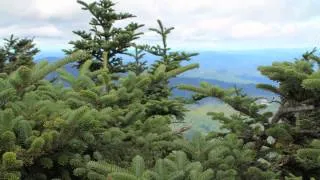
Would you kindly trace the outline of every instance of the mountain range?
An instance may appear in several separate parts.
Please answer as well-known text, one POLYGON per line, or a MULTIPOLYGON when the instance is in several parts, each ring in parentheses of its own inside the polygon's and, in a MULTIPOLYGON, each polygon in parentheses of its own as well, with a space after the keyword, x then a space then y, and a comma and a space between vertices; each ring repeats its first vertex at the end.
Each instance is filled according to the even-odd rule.
MULTIPOLYGON (((188 77, 206 79, 210 79, 219 80, 224 82, 248 84, 253 83, 273 83, 261 75, 257 69, 259 66, 266 65, 271 65, 275 61, 292 61, 296 58, 300 58, 302 54, 308 50, 310 51, 312 49, 267 49, 265 50, 227 51, 206 51, 200 52, 198 56, 193 57, 191 61, 183 64, 196 63, 200 63, 200 68, 195 70, 189 71, 183 74, 182 77, 188 77)), ((41 59, 46 59, 49 61, 54 61, 64 56, 61 52, 54 53, 52 52, 48 53, 44 52, 38 55, 35 59, 37 61, 41 59)), ((153 63, 157 58, 157 57, 147 54, 145 57, 149 64, 153 63)), ((128 62, 132 60, 126 56, 123 56, 124 61, 128 62)))
MULTIPOLYGON (((185 73, 176 78, 171 80, 170 84, 174 86, 178 84, 185 84, 198 85, 202 80, 224 88, 229 88, 235 85, 240 88, 241 88, 248 94, 255 96, 271 97, 274 95, 256 88, 255 87, 257 83, 261 83, 276 84, 273 82, 261 75, 257 69, 260 65, 270 65, 275 61, 292 61, 296 58, 299 58, 307 50, 303 49, 280 49, 274 50, 267 50, 234 51, 211 51, 201 52, 197 57, 193 57, 191 61, 183 64, 195 63, 199 63, 201 68, 192 70, 185 73)), ((46 54, 38 55, 35 60, 36 62, 43 59, 52 62, 64 57, 61 53, 53 54, 55 53, 46 54)), ((174 90, 174 95, 188 97, 192 94, 184 91, 174 90)), ((67 71, 77 76, 77 70, 70 64, 66 66, 67 71)), ((148 54, 144 57, 150 64, 158 58, 148 54)), ((123 56, 125 62, 132 60, 125 56, 123 56)), ((55 74, 51 74, 50 78, 55 74)))

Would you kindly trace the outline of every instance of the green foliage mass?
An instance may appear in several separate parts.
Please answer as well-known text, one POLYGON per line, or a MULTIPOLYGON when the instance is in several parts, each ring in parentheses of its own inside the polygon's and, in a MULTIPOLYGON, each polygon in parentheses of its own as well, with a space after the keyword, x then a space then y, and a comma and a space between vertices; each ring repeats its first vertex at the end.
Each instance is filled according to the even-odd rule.
POLYGON ((141 34, 136 32, 140 25, 133 23, 123 28, 113 27, 116 21, 133 17, 131 14, 115 12, 112 8, 115 4, 108 0, 101 0, 88 4, 78 0, 82 7, 93 15, 91 33, 80 31, 75 32, 83 39, 72 42, 74 49, 67 52, 68 56, 54 63, 43 61, 33 65, 29 63, 37 52, 31 40, 17 40, 12 37, 1 51, 2 67, 10 66, 10 71, 2 70, 0 76, 0 179, 17 179, 44 180, 49 179, 130 180, 240 180, 301 179, 305 180, 320 179, 320 163, 319 78, 319 68, 320 60, 315 51, 305 53, 302 58, 292 62, 276 62, 269 66, 258 67, 262 74, 277 82, 277 86, 261 84, 257 87, 276 93, 281 98, 273 101, 279 104, 279 109, 274 113, 266 111, 267 105, 260 102, 261 98, 250 97, 237 88, 225 89, 203 82, 198 88, 188 85, 181 85, 177 88, 194 92, 194 101, 209 97, 217 98, 232 108, 233 115, 229 116, 221 112, 209 112, 208 115, 221 123, 219 131, 212 131, 207 134, 195 133, 189 141, 183 135, 189 128, 172 129, 172 123, 182 123, 184 119, 186 100, 171 97, 172 89, 169 85, 169 80, 187 71, 198 67, 197 64, 182 65, 184 61, 188 61, 197 53, 173 52, 168 46, 167 37, 174 28, 166 28, 159 19, 157 28, 149 28, 161 37, 162 44, 153 46, 147 45, 136 45, 133 41, 141 34), (79 75, 74 76, 64 69, 65 64, 78 62, 79 75), (145 53, 151 53, 159 58, 149 68, 143 58, 145 53), (134 62, 124 65, 118 55, 126 54, 134 58, 134 62), (54 71, 60 75, 53 81, 49 81, 44 78, 54 71), (14 64, 12 59, 20 59, 21 63, 14 64), (126 51, 131 47, 135 49, 134 53, 126 51), (20 47, 27 47, 27 51, 20 51, 20 47), (17 51, 6 50, 12 48, 17 51))
MULTIPOLYGON (((240 90, 236 88, 225 90, 219 87, 206 83, 202 83, 199 88, 187 85, 180 85, 178 88, 195 92, 194 99, 198 100, 207 97, 213 97, 221 100, 238 112, 228 117, 223 113, 207 113, 214 119, 218 119, 222 125, 223 132, 212 132, 209 136, 220 137, 225 137, 233 134, 243 141, 244 145, 252 147, 256 155, 250 164, 258 163, 254 168, 258 167, 276 173, 278 178, 283 179, 293 176, 302 177, 303 179, 320 178, 320 168, 318 142, 320 137, 319 104, 318 73, 319 75, 319 56, 315 55, 316 50, 304 54, 301 59, 297 59, 293 62, 275 62, 270 66, 258 67, 262 74, 275 81, 278 82, 278 86, 263 84, 258 84, 257 87, 274 93, 281 98, 273 101, 279 104, 278 110, 274 113, 265 111, 266 105, 258 102, 260 98, 252 98, 245 94, 240 90)), ((248 168, 253 172, 257 170, 248 168)), ((266 174, 271 177, 271 174, 266 174)))
MULTIPOLYGON (((155 73, 145 73, 138 76, 131 72, 126 76, 120 78, 113 74, 106 68, 95 71, 88 70, 93 60, 87 60, 81 68, 79 76, 75 77, 60 68, 67 63, 75 61, 81 58, 91 58, 86 52, 76 52, 70 56, 53 64, 41 62, 31 69, 22 65, 18 70, 9 75, 5 75, 0 79, 1 89, 1 101, 2 107, 0 112, 1 148, 2 159, 3 163, 1 167, 4 178, 14 175, 18 178, 29 179, 55 178, 72 179, 76 177, 91 178, 94 172, 86 169, 88 163, 95 160, 113 163, 118 166, 125 167, 130 164, 132 158, 137 154, 141 154, 147 166, 154 164, 155 160, 164 156, 169 153, 173 145, 169 143, 179 137, 179 133, 172 132, 169 126, 178 109, 173 108, 163 113, 153 113, 149 112, 154 102, 145 98, 145 92, 160 79, 171 78, 175 71, 161 72, 164 65, 161 65, 155 73), (44 76, 56 69, 61 74, 58 81, 54 83, 44 80, 44 76), (71 87, 64 87, 62 83, 68 83, 71 87), (164 76, 159 76, 158 73, 164 73, 164 76)), ((162 101, 170 107, 180 106, 178 101, 173 100, 162 101)), ((183 72, 184 67, 180 67, 179 72, 183 72)))
POLYGON ((17 69, 22 65, 30 67, 34 65, 33 60, 33 56, 37 54, 40 50, 36 48, 34 42, 33 44, 33 39, 23 38, 22 39, 14 37, 12 34, 9 38, 4 39, 4 43, 3 47, 0 47, 0 73, 8 73, 8 74, 17 69))
MULTIPOLYGON (((72 53, 78 50, 83 50, 92 55, 93 61, 92 65, 90 67, 91 70, 95 70, 99 69, 103 67, 103 53, 108 53, 107 64, 110 72, 125 72, 127 68, 123 61, 122 57, 118 56, 121 54, 125 54, 128 48, 132 46, 134 40, 138 39, 142 32, 137 32, 143 25, 136 23, 132 22, 128 24, 123 27, 116 27, 115 23, 135 17, 135 16, 129 13, 119 13, 114 10, 115 3, 109 0, 101 0, 89 3, 79 0, 76 1, 81 5, 83 10, 88 11, 92 16, 90 23, 91 27, 89 31, 79 30, 72 32, 81 38, 80 40, 70 41, 70 44, 74 47, 70 50, 65 50, 66 53, 70 55, 72 53)), ((78 61, 78 67, 80 67, 87 59, 82 59, 78 61)))

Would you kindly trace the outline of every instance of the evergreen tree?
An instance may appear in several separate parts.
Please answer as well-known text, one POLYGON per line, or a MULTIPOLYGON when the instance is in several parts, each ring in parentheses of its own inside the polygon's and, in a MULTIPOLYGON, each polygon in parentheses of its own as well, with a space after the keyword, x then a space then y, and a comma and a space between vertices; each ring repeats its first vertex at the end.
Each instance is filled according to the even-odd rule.
MULTIPOLYGON (((73 76, 62 69, 58 70, 62 82, 53 83, 42 79, 50 72, 80 58, 87 59, 91 56, 83 52, 77 52, 61 61, 51 64, 42 61, 31 68, 23 66, 8 76, 4 74, 0 79, 1 89, 0 97, 1 101, 0 122, 1 138, 1 152, 4 163, 0 169, 2 177, 11 177, 27 179, 38 179, 49 178, 72 179, 78 177, 87 177, 91 180, 95 173, 86 169, 87 163, 94 160, 99 161, 105 161, 125 168, 134 156, 139 153, 144 158, 148 167, 154 164, 157 158, 166 157, 173 145, 169 143, 179 137, 170 128, 171 118, 170 114, 160 116, 146 112, 149 103, 143 98, 145 90, 149 88, 153 79, 160 75, 149 73, 136 76, 133 72, 117 80, 114 74, 110 73, 107 67, 107 58, 104 59, 104 68, 96 71, 90 71, 92 60, 88 60, 81 66, 78 77, 73 76), (63 83, 69 83, 70 87, 64 87, 63 83), (12 157, 10 161, 5 158, 12 157)), ((170 78, 187 70, 181 67, 181 69, 164 73, 164 78, 170 78)))
POLYGON ((165 71, 170 71, 177 68, 181 67, 181 63, 185 61, 190 61, 192 57, 196 56, 199 54, 197 53, 189 53, 183 52, 171 51, 171 48, 169 48, 167 40, 168 40, 168 36, 174 29, 174 27, 168 27, 170 28, 165 27, 161 21, 157 19, 158 26, 160 27, 156 28, 149 28, 150 31, 154 32, 161 37, 161 45, 149 46, 151 45, 145 45, 143 46, 146 51, 151 54, 160 58, 152 66, 151 71, 155 71, 155 70, 159 65, 163 64, 167 67, 165 71))
POLYGON ((258 87, 275 93, 280 98, 273 100, 281 105, 275 113, 265 111, 267 105, 258 103, 260 98, 249 96, 237 88, 224 89, 207 83, 201 83, 199 87, 181 84, 178 88, 194 92, 194 101, 209 97, 214 97, 224 102, 237 112, 231 115, 220 113, 208 113, 213 119, 221 122, 220 132, 210 132, 207 136, 197 132, 190 141, 181 136, 188 127, 175 131, 171 128, 172 121, 183 120, 185 110, 185 101, 171 97, 172 87, 169 86, 169 81, 184 72, 198 67, 197 64, 182 65, 184 61, 189 61, 197 53, 172 52, 167 43, 167 37, 174 28, 167 28, 158 20, 159 29, 149 29, 161 36, 162 45, 151 46, 147 45, 139 46, 132 42, 141 34, 136 32, 141 26, 133 22, 122 29, 113 26, 116 21, 134 17, 130 14, 116 13, 112 8, 115 4, 108 0, 102 0, 93 3, 78 2, 94 16, 91 22, 92 28, 90 33, 83 31, 74 32, 83 39, 72 42, 74 49, 67 52, 67 57, 54 63, 43 61, 32 65, 32 58, 38 51, 30 39, 20 40, 11 36, 0 50, 0 69, 0 89, 0 179, 55 179, 162 180, 231 180, 254 179, 258 180, 281 179, 320 179, 320 156, 319 85, 320 57, 315 54, 316 50, 305 53, 301 59, 297 59, 293 62, 276 62, 269 66, 258 67, 262 74, 275 81, 278 85, 259 84, 258 87), (67 63, 78 62, 79 75, 74 76, 63 68, 67 63), (145 52, 157 56, 158 60, 148 68, 143 60, 145 52), (126 67, 119 56, 125 53, 136 60, 126 67), (56 81, 49 81, 44 78, 55 70, 59 75, 56 81), (130 47, 136 48, 134 54, 128 53, 130 47), (119 72, 130 70, 120 76, 119 72))
POLYGON ((202 165, 198 162, 190 162, 187 157, 185 153, 181 151, 173 151, 169 156, 164 159, 159 159, 153 168, 148 170, 145 169, 145 164, 143 158, 140 156, 136 156, 133 160, 131 165, 129 169, 124 169, 107 163, 101 162, 88 162, 88 168, 92 170, 92 177, 99 179, 106 179, 108 176, 110 179, 125 180, 123 179, 142 180, 177 180, 181 179, 190 180, 208 180, 213 178, 213 171, 210 169, 203 171, 202 165))
POLYGON ((34 42, 33 44, 33 39, 24 38, 22 39, 17 38, 13 35, 12 34, 9 38, 5 38, 4 40, 5 42, 3 47, 0 47, 0 72, 5 73, 10 73, 13 71, 18 69, 22 65, 30 67, 34 65, 33 58, 39 51, 40 50, 36 48, 34 42))
MULTIPOLYGON (((137 23, 131 23, 123 27, 116 27, 115 24, 117 22, 135 17, 134 15, 127 13, 122 13, 116 12, 113 8, 115 4, 109 0, 101 0, 90 3, 78 0, 78 3, 84 7, 81 9, 88 11, 93 16, 90 22, 91 27, 90 31, 84 31, 80 30, 72 32, 81 38, 78 40, 69 42, 74 48, 70 50, 65 50, 66 54, 70 54, 78 50, 84 50, 91 54, 94 60, 90 68, 91 70, 95 70, 99 69, 103 67, 103 54, 104 52, 108 54, 107 62, 108 68, 110 72, 126 72, 126 66, 123 62, 122 57, 118 55, 125 54, 126 50, 132 45, 133 41, 139 38, 142 33, 137 32, 139 28, 143 26, 137 23)), ((82 59, 78 61, 78 67, 80 67, 87 59, 82 59)))
MULTIPOLYGON (((274 125, 269 131, 275 137, 282 138, 283 134, 287 135, 287 140, 285 143, 281 142, 278 143, 276 149, 282 151, 284 154, 281 159, 280 168, 285 172, 290 172, 296 175, 301 176, 305 179, 310 179, 311 177, 320 178, 319 174, 314 174, 313 171, 320 171, 319 166, 314 168, 306 167, 297 162, 296 154, 302 151, 304 152, 315 153, 312 151, 304 151, 300 149, 307 146, 314 140, 320 138, 320 123, 318 114, 319 110, 318 106, 319 98, 318 82, 319 80, 319 56, 315 55, 316 49, 312 50, 314 51, 304 53, 301 59, 296 59, 295 62, 277 62, 268 67, 264 66, 259 68, 262 73, 271 79, 279 83, 279 87, 271 87, 264 84, 257 86, 273 92, 279 95, 281 99, 279 108, 271 120, 274 125)), ((315 154, 310 154, 310 156, 318 156, 315 154)))
POLYGON ((125 53, 128 55, 134 58, 135 61, 128 64, 128 71, 132 71, 133 72, 137 75, 141 74, 142 73, 149 68, 147 66, 147 61, 144 61, 142 60, 145 55, 144 50, 142 46, 139 46, 134 44, 133 46, 134 48, 134 53, 125 53))
POLYGON ((157 28, 150 28, 150 30, 157 33, 161 37, 162 46, 160 45, 151 46, 147 45, 143 45, 144 50, 149 53, 159 58, 151 66, 149 70, 150 73, 156 73, 156 78, 152 79, 152 85, 145 92, 145 98, 150 102, 148 111, 151 113, 155 113, 161 115, 173 114, 177 120, 182 120, 184 116, 183 114, 186 110, 184 107, 184 101, 180 99, 176 98, 169 98, 174 87, 169 87, 169 78, 166 78, 166 72, 170 78, 174 78, 178 74, 185 71, 197 68, 200 66, 197 64, 190 64, 183 67, 181 62, 190 61, 192 57, 197 55, 197 53, 174 52, 170 52, 171 49, 168 46, 167 37, 174 28, 172 27, 166 28, 160 20, 157 20, 159 27, 157 28))
MULTIPOLYGON (((90 161, 105 162, 124 168, 130 164, 132 158, 139 154, 143 157, 147 167, 152 167, 158 158, 165 158, 175 146, 171 143, 182 135, 174 131, 169 127, 174 117, 183 118, 184 107, 182 102, 169 98, 170 89, 165 90, 169 93, 159 98, 153 99, 148 97, 153 86, 168 87, 168 80, 190 69, 197 67, 197 65, 177 66, 168 70, 169 64, 161 64, 152 71, 143 73, 138 69, 138 73, 130 72, 121 77, 117 74, 119 66, 113 63, 117 55, 124 54, 131 42, 139 34, 131 34, 140 26, 134 23, 129 25, 124 29, 112 28, 113 22, 108 20, 111 16, 115 20, 133 17, 129 14, 118 14, 113 11, 111 1, 104 1, 88 4, 77 1, 93 14, 92 25, 97 30, 97 26, 105 26, 104 30, 109 29, 111 34, 102 35, 95 31, 94 39, 105 45, 111 42, 112 48, 102 49, 98 46, 99 56, 94 56, 90 48, 86 49, 77 48, 68 52, 69 56, 64 59, 53 64, 44 61, 38 63, 33 67, 22 66, 10 75, 2 74, 1 79, 2 88, 0 96, 3 120, 0 129, 3 129, 3 146, 1 154, 13 153, 12 168, 7 168, 6 164, 0 168, 5 176, 26 179, 45 179, 52 178, 67 179, 82 178, 95 179, 97 173, 87 168, 90 161), (82 60, 79 65, 79 76, 73 76, 62 68, 66 63, 82 60), (53 71, 58 71, 59 75, 58 81, 52 82, 42 79, 53 71), (123 35, 128 33, 132 35, 130 40, 121 39, 123 35), (99 23, 101 17, 104 17, 103 24, 99 23), (100 66, 95 69, 97 62, 100 66), (111 36, 109 40, 104 38, 111 36)), ((136 56, 136 62, 140 60, 142 51, 138 50, 136 56)), ((135 63, 139 66, 144 64, 135 63)))
MULTIPOLYGON (((263 163, 273 169, 271 170, 279 174, 279 178, 284 179, 294 175, 306 180, 313 178, 320 178, 318 172, 320 171, 317 158, 319 157, 316 143, 320 136, 319 130, 320 126, 318 113, 319 91, 318 80, 320 58, 315 55, 315 50, 305 53, 301 59, 297 59, 293 62, 276 62, 269 66, 258 67, 261 73, 280 85, 276 86, 265 84, 259 84, 258 87, 272 92, 279 96, 279 100, 274 101, 280 104, 279 109, 274 114, 264 111, 266 105, 258 104, 258 98, 252 98, 243 93, 238 88, 226 90, 203 82, 200 87, 195 87, 187 85, 180 85, 181 89, 192 91, 198 93, 193 97, 198 100, 207 97, 214 97, 223 101, 239 112, 239 114, 235 114, 230 117, 225 116, 223 113, 209 113, 213 118, 221 121, 225 132, 221 133, 214 133, 219 136, 224 136, 230 133, 236 134, 244 143, 253 147, 257 155, 255 161, 265 162, 263 163)), ((251 171, 256 173, 257 169, 251 169, 251 171)))

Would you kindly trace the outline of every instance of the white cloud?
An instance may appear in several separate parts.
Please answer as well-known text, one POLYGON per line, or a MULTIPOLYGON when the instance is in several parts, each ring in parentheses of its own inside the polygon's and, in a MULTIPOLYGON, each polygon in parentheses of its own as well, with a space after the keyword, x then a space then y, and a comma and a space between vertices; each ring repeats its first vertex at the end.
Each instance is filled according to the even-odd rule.
POLYGON ((238 23, 231 27, 231 37, 239 39, 248 38, 255 38, 259 37, 262 38, 275 36, 277 33, 277 26, 273 24, 266 24, 258 22, 252 21, 248 21, 246 22, 238 23))
POLYGON ((69 18, 80 13, 80 9, 79 8, 74 1, 66 0, 53 0, 55 1, 49 0, 32 0, 29 7, 33 9, 33 12, 29 14, 31 14, 41 19, 46 19, 55 18, 60 19, 69 18))
POLYGON ((10 34, 14 34, 18 36, 30 37, 34 36, 35 37, 39 37, 54 38, 61 37, 63 34, 63 32, 53 25, 48 25, 36 27, 34 26, 28 27, 16 25, 12 25, 4 28, 0 28, 0 36, 3 37, 9 36, 10 34))
MULTIPOLYGON (((184 48, 226 48, 237 47, 242 48, 251 46, 264 48, 262 47, 314 46, 314 43, 318 42, 320 30, 320 15, 317 10, 320 5, 320 0, 307 0, 303 1, 299 0, 225 0, 223 1, 217 0, 116 0, 116 9, 137 15, 137 18, 128 21, 136 21, 147 26, 142 29, 146 31, 148 27, 152 27, 156 26, 156 19, 161 19, 168 26, 173 26, 176 28, 170 36, 169 42, 173 46, 184 48)), ((43 46, 53 47, 52 45, 60 46, 68 41, 77 38, 71 34, 71 30, 83 29, 87 29, 90 18, 89 13, 81 10, 81 6, 74 0, 12 0, 8 1, 2 0, 0 3, 0 36, 2 37, 14 33, 18 35, 23 35, 39 37, 39 42, 43 46)), ((146 42, 156 42, 159 38, 153 33, 146 33, 144 37, 141 41, 146 42)), ((86 0, 86 2, 91 2, 94 0, 86 0)))

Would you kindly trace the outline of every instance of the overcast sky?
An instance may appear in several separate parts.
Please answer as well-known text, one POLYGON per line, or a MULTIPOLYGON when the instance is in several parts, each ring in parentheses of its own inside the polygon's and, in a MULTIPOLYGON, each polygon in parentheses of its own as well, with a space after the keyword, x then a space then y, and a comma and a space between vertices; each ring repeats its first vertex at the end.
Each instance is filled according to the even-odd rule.
MULTIPOLYGON (((166 26, 173 26, 176 28, 170 37, 169 46, 176 48, 189 50, 200 50, 270 48, 289 48, 312 47, 320 45, 320 0, 117 0, 116 9, 134 14, 138 17, 130 20, 147 25, 144 29, 156 26, 156 20, 161 19, 166 26)), ((88 23, 90 19, 90 15, 85 11, 81 10, 80 5, 76 3, 76 0, 0 0, 0 38, 8 37, 12 33, 22 37, 35 37, 36 42, 41 49, 46 51, 51 50, 53 51, 68 47, 68 41, 78 38, 73 35, 71 31, 80 29, 84 30, 88 29, 88 23)), ((147 32, 141 41, 155 43, 159 38, 152 33, 147 32)))

